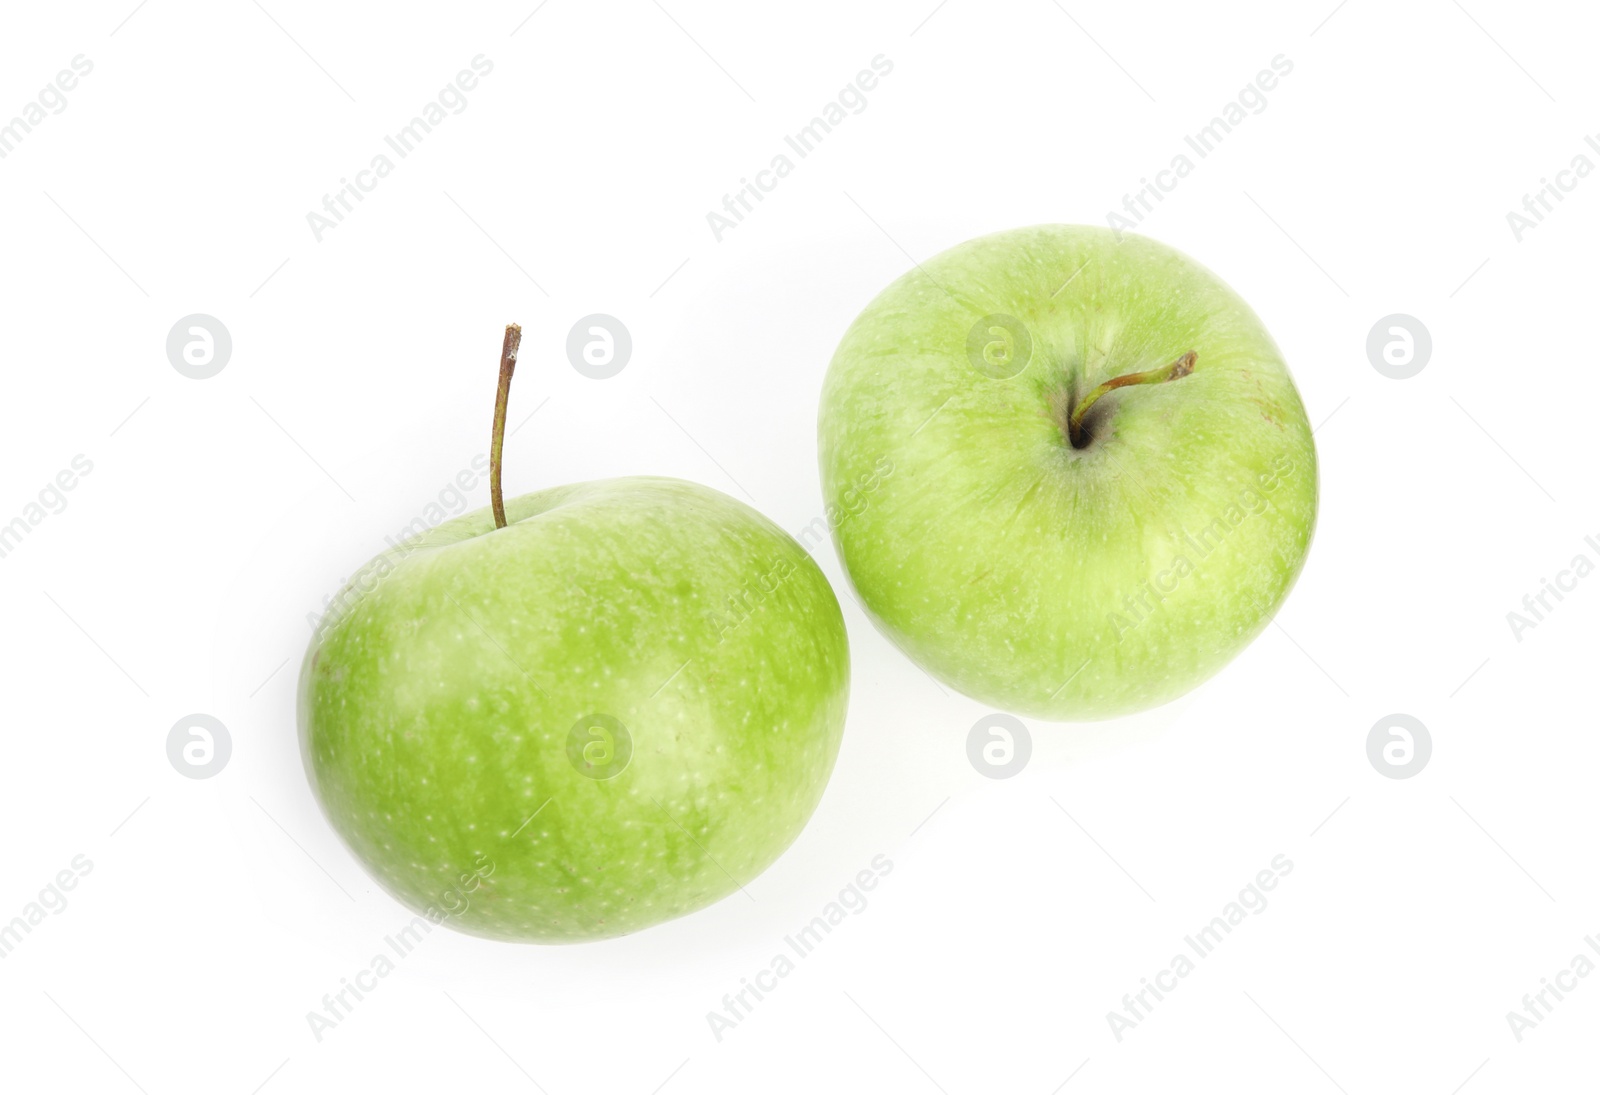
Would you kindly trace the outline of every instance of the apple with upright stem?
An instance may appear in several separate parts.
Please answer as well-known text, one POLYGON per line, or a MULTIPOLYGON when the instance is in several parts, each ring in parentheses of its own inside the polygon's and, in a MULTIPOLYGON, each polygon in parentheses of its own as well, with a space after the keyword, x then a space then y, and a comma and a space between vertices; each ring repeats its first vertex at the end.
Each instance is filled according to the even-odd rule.
POLYGON ((622 935, 690 912, 740 890, 795 840, 820 799, 840 745, 848 693, 848 646, 839 605, 818 566, 795 540, 751 507, 707 487, 670 478, 634 477, 559 486, 506 501, 501 490, 506 411, 521 333, 515 324, 506 329, 491 446, 491 507, 451 520, 372 560, 352 582, 307 649, 299 684, 300 740, 309 780, 331 824, 382 887, 421 916, 472 934, 513 941, 572 942, 622 935))

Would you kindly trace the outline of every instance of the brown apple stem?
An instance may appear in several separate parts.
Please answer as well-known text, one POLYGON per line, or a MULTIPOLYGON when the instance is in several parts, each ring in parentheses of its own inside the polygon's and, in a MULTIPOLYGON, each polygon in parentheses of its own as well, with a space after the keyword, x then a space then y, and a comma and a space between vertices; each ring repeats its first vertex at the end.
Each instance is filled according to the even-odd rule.
POLYGON ((505 330, 492 432, 490 460, 490 486, 492 506, 496 530, 507 526, 502 492, 502 459, 510 386, 515 367, 522 330, 518 324, 508 324, 505 330))
POLYGON ((1185 377, 1193 372, 1197 359, 1197 351, 1190 350, 1166 366, 1142 372, 1131 373, 1116 377, 1101 384, 1086 395, 1078 404, 1068 419, 1069 438, 1074 445, 1082 447, 1082 423, 1087 413, 1098 400, 1110 391, 1127 386, 1165 383, 1185 377))

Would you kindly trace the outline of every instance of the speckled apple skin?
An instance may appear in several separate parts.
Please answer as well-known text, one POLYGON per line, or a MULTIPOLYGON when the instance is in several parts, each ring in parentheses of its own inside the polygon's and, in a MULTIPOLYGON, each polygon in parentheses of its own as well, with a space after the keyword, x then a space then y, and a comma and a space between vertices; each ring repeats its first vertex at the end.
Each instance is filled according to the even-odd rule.
POLYGON ((573 942, 621 935, 700 909, 751 881, 795 839, 818 803, 836 758, 846 714, 849 668, 846 632, 834 593, 814 561, 788 534, 751 508, 710 488, 674 479, 639 477, 569 485, 507 501, 508 527, 496 531, 490 510, 463 515, 374 560, 351 583, 308 650, 299 681, 300 736, 307 773, 330 822, 385 889, 422 916, 472 934, 518 942, 573 942), (607 780, 568 757, 573 725, 599 713, 620 720, 633 744, 628 766, 607 780))
POLYGON ((882 631, 934 676, 989 705, 1046 719, 1085 720, 1122 715, 1171 700, 1207 679, 1243 649, 1269 622, 1301 570, 1313 534, 1318 496, 1317 459, 1304 408, 1278 348, 1252 310, 1218 277, 1181 253, 1147 238, 1091 227, 1041 225, 975 239, 935 256, 885 289, 846 331, 825 380, 819 418, 820 467, 837 547, 859 596, 882 631), (1191 349, 1199 353, 1196 371, 1180 381, 1114 390, 1089 415, 1096 440, 1076 450, 1064 430, 1065 411, 1083 394, 1117 375, 1163 367, 1191 349), (1032 341, 1025 367, 1009 378, 996 378, 1023 357, 985 372, 969 355, 969 333, 996 313, 1019 319, 1032 341))

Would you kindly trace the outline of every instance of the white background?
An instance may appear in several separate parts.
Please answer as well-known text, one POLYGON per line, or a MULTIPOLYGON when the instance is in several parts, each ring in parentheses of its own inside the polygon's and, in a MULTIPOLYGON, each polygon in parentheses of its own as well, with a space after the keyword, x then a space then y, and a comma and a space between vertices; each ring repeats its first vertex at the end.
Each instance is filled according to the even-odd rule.
POLYGON ((1587 579, 1519 642, 1505 617, 1600 534, 1593 498, 1595 264, 1600 178, 1587 177, 1519 243, 1505 217, 1600 134, 1592 10, 1500 0, 1135 5, 1039 0, 750 5, 691 0, 410 5, 124 1, 7 7, 0 36, 0 121, 83 53, 95 69, 0 165, 5 398, 0 403, 0 524, 12 520, 80 453, 94 468, 0 565, 5 665, 0 922, 19 914, 77 854, 94 868, 0 965, 0 1086, 24 1091, 271 1092, 457 1089, 649 1092, 1514 1092, 1592 1089, 1600 975, 1586 980, 1518 1043, 1505 1017, 1600 934, 1593 667, 1600 579, 1587 579), (502 945, 438 930, 320 1043, 305 1020, 411 916, 374 886, 322 819, 300 768, 292 696, 310 613, 485 448, 502 325, 524 324, 507 491, 636 472, 686 476, 747 499, 794 532, 820 514, 813 418, 824 366, 849 319, 910 264, 975 235, 1036 222, 1100 223, 1280 53, 1294 72, 1138 227, 1212 267, 1250 302, 1282 345, 1317 430, 1323 497, 1310 561, 1275 625, 1218 677, 1171 707, 1119 723, 1032 726, 1033 762, 1014 779, 986 779, 967 762, 966 735, 985 708, 937 686, 879 636, 849 597, 830 544, 816 554, 844 601, 855 668, 850 720, 834 778, 809 828, 744 897, 622 940, 561 948, 502 945), (719 1042, 705 1019, 879 853, 895 865, 870 900, 719 1042), (494 71, 342 224, 316 241, 305 217, 480 53, 494 71), (1119 1043, 1106 1019, 1279 853, 1295 868, 1250 919, 1119 1043), (880 53, 894 72, 721 243, 705 218, 880 53), (594 311, 627 323, 634 357, 614 380, 586 380, 565 359, 567 329, 594 311), (1386 380, 1367 359, 1368 330, 1391 312, 1417 316, 1433 334, 1433 358, 1415 379, 1386 380), (167 362, 167 331, 192 312, 226 323, 234 353, 214 380, 186 380, 167 362), (193 711, 222 719, 234 753, 217 777, 185 779, 166 758, 168 729, 193 711), (1396 781, 1368 763, 1368 731, 1396 711, 1430 728, 1434 755, 1421 775, 1396 781))

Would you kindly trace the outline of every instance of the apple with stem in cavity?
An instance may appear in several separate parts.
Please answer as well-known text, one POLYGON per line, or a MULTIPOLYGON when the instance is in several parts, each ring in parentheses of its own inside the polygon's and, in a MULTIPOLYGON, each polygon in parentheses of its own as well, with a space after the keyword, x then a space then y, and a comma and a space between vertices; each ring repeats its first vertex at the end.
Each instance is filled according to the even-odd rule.
POLYGON ((1220 278, 1186 256, 1153 240, 1094 227, 1043 225, 977 238, 941 253, 887 287, 848 328, 827 372, 819 416, 819 464, 837 548, 858 595, 879 628, 934 677, 989 705, 1052 720, 1090 720, 1126 714, 1177 698, 1221 669, 1268 624, 1302 568, 1315 524, 1319 480, 1312 431, 1282 355, 1257 316, 1220 278), (893 477, 872 474, 887 459, 893 477))
POLYGON ((385 889, 420 915, 471 934, 513 941, 572 942, 622 935, 693 911, 735 892, 768 866, 796 838, 820 799, 840 745, 848 695, 848 645, 838 602, 818 566, 795 540, 755 510, 708 487, 670 478, 632 477, 554 487, 505 501, 500 488, 506 409, 521 329, 510 326, 504 343, 490 459, 492 507, 447 522, 377 557, 352 580, 312 641, 301 670, 298 711, 303 758, 313 789, 333 827, 385 889))

